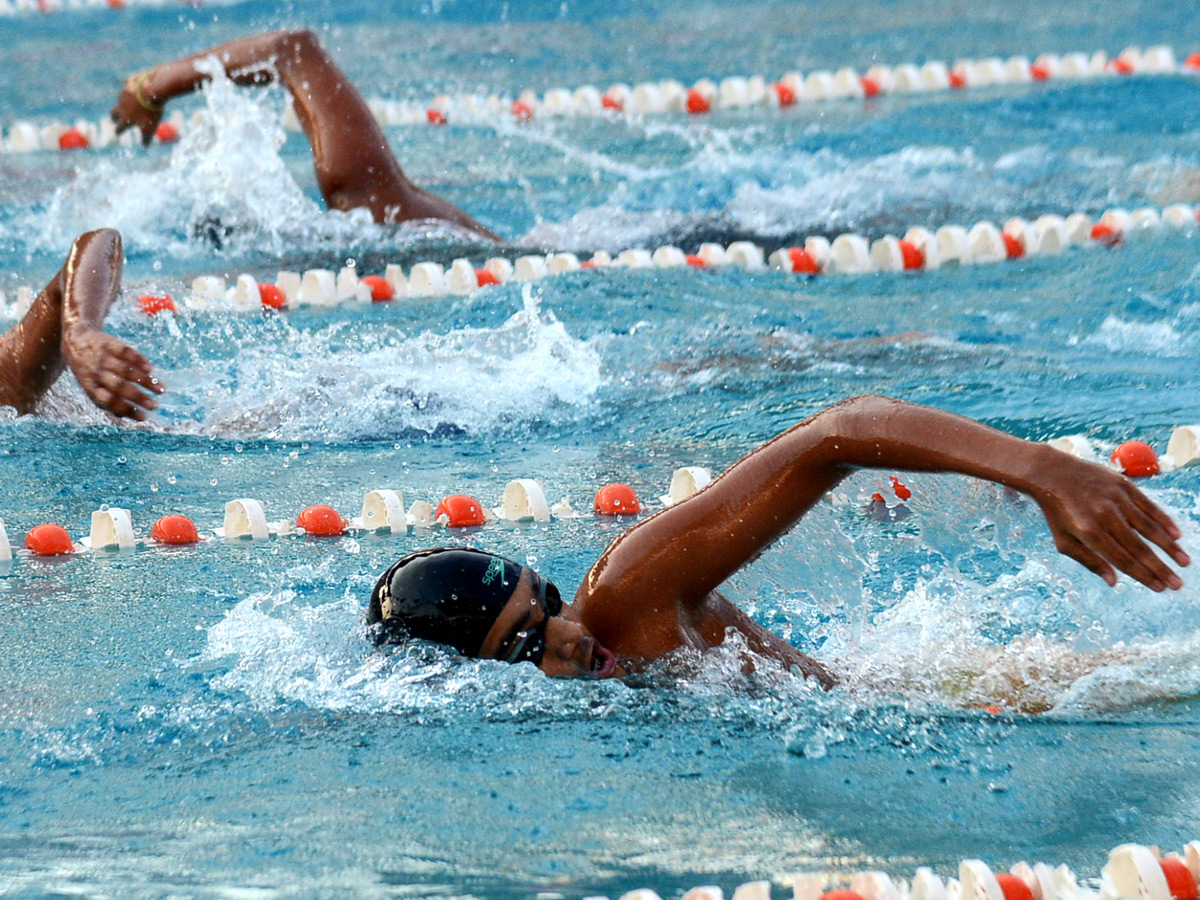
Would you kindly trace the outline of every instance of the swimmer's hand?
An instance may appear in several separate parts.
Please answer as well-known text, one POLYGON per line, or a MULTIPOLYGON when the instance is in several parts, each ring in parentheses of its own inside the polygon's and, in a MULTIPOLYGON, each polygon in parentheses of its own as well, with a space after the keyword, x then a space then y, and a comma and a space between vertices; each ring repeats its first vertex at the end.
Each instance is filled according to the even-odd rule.
POLYGON ((127 78, 115 105, 112 109, 110 115, 116 126, 116 132, 120 134, 132 127, 137 127, 141 133, 143 145, 149 145, 161 121, 164 108, 163 104, 155 102, 148 94, 148 72, 132 74, 127 78))
POLYGON ((1037 479, 1039 486, 1029 492, 1039 504, 1054 536, 1056 548, 1104 579, 1109 586, 1116 586, 1118 569, 1155 591, 1182 588, 1183 581, 1154 551, 1151 544, 1161 548, 1179 567, 1188 566, 1190 558, 1177 542, 1182 533, 1177 525, 1126 477, 1102 466, 1077 459, 1048 447, 1037 479))
POLYGON ((97 406, 117 416, 143 421, 147 412, 157 407, 157 402, 149 392, 160 395, 166 387, 153 376, 150 362, 136 350, 109 334, 78 324, 64 334, 61 345, 62 355, 83 390, 97 406))

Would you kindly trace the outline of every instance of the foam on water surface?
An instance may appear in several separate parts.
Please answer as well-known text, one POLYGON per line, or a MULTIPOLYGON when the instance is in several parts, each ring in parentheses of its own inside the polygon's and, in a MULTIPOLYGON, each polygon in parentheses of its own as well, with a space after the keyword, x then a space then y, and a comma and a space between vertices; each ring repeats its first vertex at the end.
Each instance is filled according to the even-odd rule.
MULTIPOLYGON (((844 674, 845 685, 825 696, 790 674, 743 673, 743 647, 673 659, 631 684, 568 683, 422 646, 376 650, 361 619, 376 574, 404 552, 442 542, 473 544, 534 564, 568 593, 627 523, 582 519, 334 539, 288 537, 14 563, 1 571, 0 868, 26 894, 330 896, 613 896, 650 884, 663 896, 792 871, 952 867, 963 855, 1058 860, 1095 872, 1101 850, 1131 838, 1170 847, 1196 837, 1197 587, 1162 596, 1125 584, 1114 592, 1053 550, 1036 505, 966 479, 906 474, 908 518, 865 515, 872 492, 897 505, 884 473, 857 474, 727 588, 755 619, 844 674)), ((1103 448, 1136 437, 1163 449, 1174 425, 1195 424, 1196 248, 1194 237, 1167 231, 1133 235, 1121 247, 909 276, 803 280, 737 270, 606 271, 417 302, 245 315, 187 312, 146 321, 130 301, 154 289, 181 295, 196 275, 333 268, 499 255, 498 249, 437 228, 387 229, 321 208, 305 140, 280 131, 280 91, 236 90, 218 75, 204 94, 171 107, 197 116, 176 146, 0 157, 0 288, 11 311, 18 284, 45 283, 79 228, 116 224, 126 235, 126 285, 108 327, 151 358, 170 389, 148 425, 117 428, 64 379, 36 418, 0 412, 0 511, 14 544, 36 522, 60 520, 77 536, 101 504, 132 509, 137 529, 180 510, 210 534, 231 497, 261 497, 273 521, 320 501, 354 516, 365 491, 389 486, 422 501, 466 491, 495 506, 509 478, 534 477, 581 509, 608 480, 657 498, 681 464, 723 469, 758 444, 843 396, 873 390, 943 406, 1036 440, 1083 432, 1103 448)), ((909 226, 1196 201, 1197 115, 1193 80, 1117 79, 672 118, 387 129, 407 172, 525 248, 580 250, 746 238, 772 245, 852 227, 872 237, 909 226)), ((784 3, 704 6, 685 24, 672 4, 492 7, 468 0, 405 12, 353 1, 280 10, 260 1, 210 11, 174 8, 87 22, 89 44, 51 17, 26 17, 0 55, 15 74, 0 119, 100 117, 125 73, 259 28, 331 22, 320 37, 365 93, 409 98, 670 77, 1031 52, 1031 48, 1148 46, 1186 32, 1195 10, 1170 2, 1134 19, 1113 3, 1083 22, 1072 8, 906 10, 908 26, 872 2, 802 10, 784 3)), ((1200 473, 1188 468, 1146 482, 1195 543, 1200 473)))

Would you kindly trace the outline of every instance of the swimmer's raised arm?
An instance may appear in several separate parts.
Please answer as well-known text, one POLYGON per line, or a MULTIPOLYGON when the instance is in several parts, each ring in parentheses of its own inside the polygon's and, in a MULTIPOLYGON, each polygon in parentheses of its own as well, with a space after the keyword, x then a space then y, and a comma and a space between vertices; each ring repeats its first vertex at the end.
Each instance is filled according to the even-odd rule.
POLYGON ((140 420, 158 404, 148 392, 163 393, 163 385, 151 376, 151 364, 136 350, 100 329, 111 305, 119 291, 124 258, 120 234, 110 228, 82 234, 73 244, 63 267, 41 292, 22 321, 0 338, 0 405, 10 405, 28 414, 68 366, 85 392, 96 405, 116 415, 140 420))
POLYGON ((701 605, 715 588, 789 529, 840 480, 859 467, 958 472, 1000 483, 1030 495, 1041 507, 1059 550, 1114 585, 1117 568, 1156 591, 1181 588, 1182 580, 1154 553, 1151 543, 1161 548, 1181 567, 1190 561, 1177 542, 1181 533, 1173 521, 1126 478, 1100 465, 1079 460, 1043 444, 1028 442, 952 413, 876 396, 855 397, 812 416, 746 456, 699 494, 642 522, 613 543, 589 572, 576 598, 595 614, 654 598, 686 608, 701 605))
POLYGON ((368 208, 377 222, 390 223, 422 219, 441 219, 469 230, 491 241, 502 239, 448 202, 420 188, 407 178, 365 101, 311 32, 304 30, 269 33, 233 41, 192 56, 129 75, 111 115, 120 132, 137 126, 147 144, 153 136, 167 101, 195 90, 208 78, 194 67, 197 61, 215 55, 233 81, 241 85, 262 84, 277 80, 291 93, 296 113, 312 146, 318 185, 330 209, 368 208))

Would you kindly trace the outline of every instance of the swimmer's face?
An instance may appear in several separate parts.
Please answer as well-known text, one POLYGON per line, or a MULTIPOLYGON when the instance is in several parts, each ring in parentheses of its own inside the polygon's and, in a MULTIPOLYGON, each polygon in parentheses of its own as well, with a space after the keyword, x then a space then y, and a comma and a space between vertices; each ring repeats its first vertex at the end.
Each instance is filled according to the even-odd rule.
POLYGON ((615 657, 598 642, 575 617, 574 609, 563 604, 560 614, 554 615, 550 612, 556 604, 539 599, 549 594, 551 598, 557 597, 557 589, 530 568, 524 568, 516 588, 485 638, 480 650, 479 657, 513 661, 514 657, 520 658, 522 649, 531 645, 544 636, 544 650, 539 667, 549 677, 573 677, 610 678, 619 673, 615 657))

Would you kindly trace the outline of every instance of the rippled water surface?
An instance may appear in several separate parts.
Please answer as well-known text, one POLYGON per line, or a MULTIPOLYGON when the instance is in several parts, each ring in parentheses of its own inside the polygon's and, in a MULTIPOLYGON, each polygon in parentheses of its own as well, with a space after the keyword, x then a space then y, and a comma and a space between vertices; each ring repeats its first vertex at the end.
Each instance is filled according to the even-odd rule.
MULTIPOLYGON (((662 893, 803 871, 954 869, 959 859, 1063 861, 1095 875, 1109 846, 1129 840, 1175 847, 1199 834, 1200 592, 1193 583, 1168 598, 1125 583, 1113 591, 1053 550, 1036 504, 959 476, 910 475, 909 517, 881 522, 862 513, 871 493, 890 490, 885 472, 858 474, 729 587, 754 617, 845 675, 845 687, 821 696, 793 678, 744 678, 735 647, 709 654, 689 681, 667 667, 646 686, 550 682, 530 667, 458 660, 432 646, 375 651, 360 621, 376 573, 407 550, 450 540, 527 560, 570 591, 625 523, 579 518, 477 530, 203 545, 8 564, 0 580, 0 893, 24 897, 590 896, 650 885, 662 893), (1015 702, 1045 715, 988 715, 978 707, 1015 702)), ((114 225, 126 236, 126 289, 109 327, 153 360, 169 390, 148 424, 116 427, 64 379, 33 418, 0 413, 0 512, 15 543, 37 522, 60 521, 79 539, 102 504, 129 508, 140 531, 169 511, 216 529, 227 499, 256 496, 276 521, 319 501, 356 515, 366 490, 387 486, 429 502, 461 491, 496 506, 508 479, 533 476, 584 511, 599 484, 625 480, 653 505, 680 464, 721 468, 804 416, 849 395, 872 390, 965 413, 1033 440, 1084 432, 1104 448, 1134 437, 1164 448, 1173 426, 1200 421, 1195 363, 1200 337, 1196 231, 1142 234, 1115 248, 917 275, 808 280, 740 271, 587 272, 455 298, 275 314, 189 312, 146 320, 132 301, 155 289, 183 295, 194 276, 410 263, 498 252, 444 228, 386 229, 322 208, 304 138, 281 130, 282 93, 217 83, 178 106, 194 119, 176 146, 0 157, 0 276, 8 327, 17 285, 45 283, 80 230, 114 225)), ((1200 83, 1180 76, 1009 87, 709 115, 391 128, 388 137, 410 175, 526 249, 589 250, 752 239, 773 250, 812 235, 902 233, 908 226, 1200 201, 1200 83)), ((311 26, 367 95, 425 100, 437 92, 504 91, 887 63, 1172 43, 1180 57, 1200 45, 1191 3, 1096 4, 1086 10, 901 4, 431 3, 393 11, 368 3, 235 4, 0 19, 0 122, 102 117, 128 71, 264 28, 311 26)), ((1198 553, 1200 475, 1192 468, 1147 483, 1198 553)))

